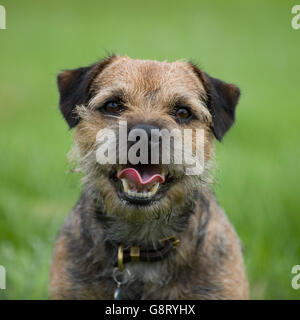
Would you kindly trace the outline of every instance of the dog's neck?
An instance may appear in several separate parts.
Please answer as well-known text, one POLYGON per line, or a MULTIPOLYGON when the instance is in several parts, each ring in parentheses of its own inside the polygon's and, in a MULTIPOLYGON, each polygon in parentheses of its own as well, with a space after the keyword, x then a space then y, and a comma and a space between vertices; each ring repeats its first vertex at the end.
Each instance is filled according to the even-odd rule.
MULTIPOLYGON (((73 225, 72 232, 76 232, 78 224, 75 221, 80 221, 80 229, 81 236, 76 238, 76 233, 73 241, 70 243, 74 248, 72 251, 75 258, 90 265, 90 275, 98 278, 102 277, 110 279, 118 261, 118 247, 121 243, 125 246, 137 246, 144 248, 153 246, 159 239, 170 236, 175 235, 179 238, 180 242, 179 247, 157 263, 148 262, 141 263, 125 263, 126 269, 129 269, 132 277, 123 291, 127 298, 132 298, 131 293, 147 296, 152 292, 143 292, 144 283, 155 283, 159 285, 167 283, 172 276, 173 272, 181 271, 186 269, 187 257, 194 257, 204 239, 207 223, 210 217, 209 200, 205 194, 198 192, 197 199, 193 199, 188 203, 181 207, 174 209, 169 218, 146 221, 143 223, 128 222, 118 216, 114 217, 105 213, 97 195, 85 190, 82 194, 73 212, 80 215, 70 221, 73 225)), ((87 272, 85 267, 82 272, 87 272)))
POLYGON ((190 203, 172 210, 168 216, 162 216, 152 219, 148 219, 142 222, 128 221, 126 219, 119 216, 113 217, 115 216, 108 215, 103 211, 98 209, 96 216, 96 219, 101 223, 106 239, 120 244, 129 245, 151 246, 161 239, 174 235, 180 235, 181 232, 186 229, 189 219, 193 212, 194 204, 190 203))
MULTIPOLYGON (((173 208, 173 209, 168 216, 161 216, 157 218, 149 219, 142 222, 128 221, 124 218, 119 216, 114 216, 105 212, 103 204, 96 193, 90 191, 83 193, 82 198, 86 211, 87 216, 85 217, 86 223, 94 226, 90 231, 95 243, 96 242, 100 241, 110 241, 119 244, 127 245, 150 246, 154 245, 161 239, 175 235, 180 238, 180 234, 187 229, 190 218, 195 213, 195 206, 199 205, 199 198, 203 198, 203 194, 196 193, 192 199, 188 199, 183 205, 173 208), (98 225, 102 232, 99 233, 96 227, 98 225), (101 233, 102 235, 102 240, 98 238, 101 233)), ((202 224, 201 217, 199 217, 199 224, 202 224)), ((202 204, 205 199, 200 201, 202 204)))

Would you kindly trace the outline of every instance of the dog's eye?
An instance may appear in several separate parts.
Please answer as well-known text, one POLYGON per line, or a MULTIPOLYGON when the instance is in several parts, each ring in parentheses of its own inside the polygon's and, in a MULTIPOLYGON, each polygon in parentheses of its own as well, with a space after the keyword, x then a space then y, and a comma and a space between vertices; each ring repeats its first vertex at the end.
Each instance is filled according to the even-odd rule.
POLYGON ((108 101, 101 109, 101 111, 105 111, 103 112, 113 114, 118 114, 124 110, 124 106, 119 102, 115 101, 108 101))
POLYGON ((185 107, 180 107, 175 110, 174 114, 178 119, 187 120, 191 117, 191 113, 189 109, 185 107))

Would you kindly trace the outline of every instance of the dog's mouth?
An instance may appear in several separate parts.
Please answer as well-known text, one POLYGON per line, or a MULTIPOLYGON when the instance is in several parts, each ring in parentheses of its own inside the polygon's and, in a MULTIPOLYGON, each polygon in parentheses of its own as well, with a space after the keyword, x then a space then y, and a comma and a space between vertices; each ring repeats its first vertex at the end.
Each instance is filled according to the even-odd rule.
POLYGON ((139 165, 126 168, 119 172, 118 177, 122 183, 124 192, 130 196, 133 196, 139 198, 150 198, 154 196, 157 192, 159 188, 160 184, 165 183, 165 175, 159 166, 151 165, 139 165))
POLYGON ((121 198, 135 204, 143 205, 147 205, 156 200, 158 200, 162 197, 167 185, 173 180, 167 173, 165 169, 161 165, 143 164, 139 164, 137 165, 128 165, 124 168, 120 168, 116 174, 116 180, 118 183, 118 193, 121 198))

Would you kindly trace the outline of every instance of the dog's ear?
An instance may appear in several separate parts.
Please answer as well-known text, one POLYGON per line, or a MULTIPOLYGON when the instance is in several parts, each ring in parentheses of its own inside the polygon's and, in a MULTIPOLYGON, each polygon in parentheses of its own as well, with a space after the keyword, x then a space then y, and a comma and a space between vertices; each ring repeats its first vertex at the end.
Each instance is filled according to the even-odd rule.
POLYGON ((87 104, 90 99, 92 94, 91 89, 91 85, 96 76, 110 63, 115 56, 111 56, 107 58, 100 61, 100 62, 87 67, 83 67, 72 70, 67 70, 63 71, 58 75, 57 80, 58 87, 60 95, 59 107, 62 113, 70 128, 72 128, 76 126, 80 120, 74 112, 75 108, 79 105, 83 105, 87 104))
POLYGON ((207 106, 212 116, 212 129, 215 136, 219 141, 221 141, 226 132, 230 129, 235 120, 235 111, 240 95, 240 89, 233 84, 229 84, 218 79, 214 78, 203 72, 196 66, 193 63, 192 66, 194 71, 200 79, 206 91, 207 97, 207 106))

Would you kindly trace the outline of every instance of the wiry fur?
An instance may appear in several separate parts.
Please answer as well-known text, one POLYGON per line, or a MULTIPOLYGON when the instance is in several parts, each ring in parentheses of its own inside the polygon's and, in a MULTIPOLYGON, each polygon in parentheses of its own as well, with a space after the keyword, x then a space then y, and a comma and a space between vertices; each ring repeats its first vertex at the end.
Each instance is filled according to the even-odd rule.
MULTIPOLYGON (((63 105, 68 111, 64 113, 65 117, 72 113, 72 118, 78 122, 75 128, 74 146, 70 154, 71 161, 75 162, 76 170, 83 173, 83 192, 77 204, 63 225, 57 240, 51 270, 50 294, 53 299, 111 299, 116 288, 112 275, 119 244, 145 246, 156 245, 158 240, 176 234, 180 239, 181 245, 162 261, 151 263, 127 263, 126 267, 131 275, 122 290, 122 299, 243 299, 248 297, 248 289, 239 241, 224 212, 219 208, 210 189, 213 178, 214 158, 213 133, 220 139, 233 122, 231 118, 235 107, 236 87, 218 81, 218 87, 214 88, 207 75, 190 64, 180 61, 174 63, 136 60, 116 56, 105 60, 105 66, 99 69, 99 74, 93 73, 93 80, 80 72, 81 81, 88 79, 89 83, 79 84, 91 95, 87 103, 72 106, 68 86, 70 80, 73 88, 77 82, 72 79, 72 71, 67 72, 68 77, 60 76, 64 92, 68 92, 68 101, 63 101, 63 105), (127 121, 129 129, 137 123, 146 123, 153 124, 160 128, 175 129, 203 129, 205 133, 205 171, 199 176, 185 176, 186 164, 178 165, 172 164, 162 166, 175 178, 173 183, 165 187, 165 194, 162 198, 145 207, 136 206, 120 199, 110 179, 110 174, 118 169, 120 165, 100 165, 96 158, 97 145, 96 136, 100 129, 108 128, 116 132, 118 141, 117 123, 119 119, 127 121), (126 104, 127 110, 119 117, 101 115, 97 109, 111 95, 121 95, 126 104), (188 124, 178 124, 169 114, 170 109, 179 101, 185 100, 190 105, 197 118, 188 124), (224 119, 215 119, 216 116, 224 116, 224 119), (222 105, 226 105, 226 110, 222 110, 222 105), (218 99, 222 99, 222 103, 218 103, 218 99)), ((188 142, 196 150, 196 140, 188 142)), ((74 77, 79 76, 76 70, 74 77)), ((87 101, 83 98, 77 101, 87 101)))

